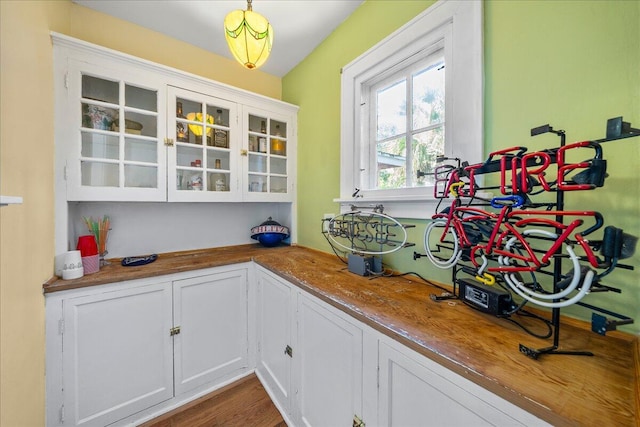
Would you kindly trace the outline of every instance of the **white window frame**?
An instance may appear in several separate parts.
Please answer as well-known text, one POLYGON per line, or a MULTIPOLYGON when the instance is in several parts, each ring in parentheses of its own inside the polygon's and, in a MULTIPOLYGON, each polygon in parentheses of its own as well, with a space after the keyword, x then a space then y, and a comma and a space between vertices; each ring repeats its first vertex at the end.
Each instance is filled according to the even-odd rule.
MULTIPOLYGON (((366 84, 367 92, 362 94, 363 99, 361 104, 362 114, 368 114, 368 126, 363 124, 361 140, 365 143, 369 141, 369 148, 363 147, 361 163, 365 169, 371 172, 361 177, 369 183, 360 183, 365 188, 375 188, 378 182, 377 133, 377 118, 378 106, 376 94, 379 89, 388 87, 395 82, 399 81, 401 76, 406 83, 405 100, 407 108, 405 131, 394 136, 394 138, 399 138, 405 135, 407 147, 405 163, 409 171, 411 162, 410 160, 412 136, 418 130, 413 128, 412 120, 414 112, 410 109, 413 102, 413 83, 412 79, 416 72, 426 69, 425 62, 434 62, 434 57, 439 57, 444 51, 444 38, 414 57, 404 62, 398 67, 394 67, 391 73, 386 73, 372 82, 366 84), (401 68, 399 72, 394 68, 401 68)), ((445 125, 444 121, 435 125, 421 128, 422 132, 445 125)), ((407 173, 407 180, 410 184, 413 178, 407 173)), ((384 190, 393 193, 396 189, 384 190)), ((381 190, 377 190, 377 194, 381 194, 381 190)))
POLYGON ((408 23, 343 68, 342 73, 341 106, 341 179, 340 198, 333 200, 340 203, 342 213, 351 210, 351 205, 364 206, 384 205, 385 213, 402 218, 430 218, 437 201, 433 198, 433 186, 382 190, 366 189, 369 172, 368 156, 369 142, 364 140, 368 132, 362 130, 368 123, 368 106, 361 107, 367 102, 369 88, 392 70, 415 63, 417 57, 427 57, 436 46, 444 44, 446 73, 445 84, 445 157, 457 157, 472 163, 482 162, 483 150, 483 52, 482 1, 440 0, 408 23), (353 197, 356 188, 360 188, 357 197, 353 197))

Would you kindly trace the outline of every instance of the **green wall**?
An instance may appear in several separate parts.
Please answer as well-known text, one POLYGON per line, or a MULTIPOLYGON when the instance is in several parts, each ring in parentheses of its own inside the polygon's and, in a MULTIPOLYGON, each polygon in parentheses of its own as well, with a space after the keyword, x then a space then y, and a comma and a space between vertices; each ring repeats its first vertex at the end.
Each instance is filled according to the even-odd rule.
MULTIPOLYGON (((620 115, 638 129, 640 124, 640 1, 582 1, 484 1, 485 91, 485 152, 522 144, 531 150, 557 146, 558 138, 549 134, 531 138, 528 133, 532 127, 549 123, 557 129, 566 129, 568 142, 604 138, 606 119, 620 115)), ((340 156, 340 69, 431 5, 434 1, 400 1, 368 0, 310 55, 283 79, 283 100, 299 105, 298 128, 298 228, 299 244, 331 252, 320 231, 323 213, 338 213, 339 207, 331 201, 339 196, 340 156)), ((608 163, 609 176, 604 187, 593 191, 569 193, 566 198, 567 208, 574 210, 597 210, 603 213, 606 223, 622 228, 629 233, 640 237, 640 138, 605 143, 604 153, 608 163)), ((636 324, 619 329, 640 334, 640 271, 627 271, 618 269, 607 278, 606 284, 621 288, 623 294, 608 293, 587 296, 585 301, 636 318, 636 324)), ((415 271, 431 279, 450 282, 450 273, 437 270, 426 260, 412 261, 413 247, 385 257, 384 261, 398 271, 415 271)), ((433 212, 425 212, 425 220, 415 221, 410 240, 422 251, 422 234, 426 220, 433 212)), ((589 319, 592 311, 573 306, 561 311, 579 318, 589 319)), ((640 254, 624 261, 640 267, 640 254)))
POLYGON ((298 121, 298 240, 301 245, 331 251, 322 235, 320 221, 324 213, 339 213, 339 208, 332 200, 339 197, 340 161, 340 69, 352 61, 423 11, 435 1, 376 1, 365 2, 333 33, 300 64, 282 79, 282 99, 299 106, 298 121))

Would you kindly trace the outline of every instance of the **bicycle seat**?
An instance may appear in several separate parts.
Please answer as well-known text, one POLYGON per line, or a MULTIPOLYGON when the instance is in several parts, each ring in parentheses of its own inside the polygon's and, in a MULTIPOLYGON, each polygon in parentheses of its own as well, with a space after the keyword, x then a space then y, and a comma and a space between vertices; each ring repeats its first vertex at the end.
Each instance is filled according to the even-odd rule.
POLYGON ((524 203, 524 198, 519 195, 508 195, 510 196, 499 197, 495 197, 491 199, 491 207, 499 209, 506 206, 509 207, 521 207, 524 203))

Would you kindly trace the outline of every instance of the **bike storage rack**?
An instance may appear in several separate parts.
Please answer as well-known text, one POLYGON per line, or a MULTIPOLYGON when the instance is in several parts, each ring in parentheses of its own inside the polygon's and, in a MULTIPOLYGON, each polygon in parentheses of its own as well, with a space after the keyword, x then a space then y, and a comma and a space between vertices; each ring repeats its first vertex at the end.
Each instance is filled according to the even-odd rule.
POLYGON ((551 132, 560 138, 560 146, 531 153, 526 147, 512 147, 491 153, 485 162, 471 165, 456 158, 441 157, 434 173, 434 195, 441 201, 425 230, 425 254, 414 253, 414 260, 426 256, 437 268, 452 269, 453 295, 472 307, 487 313, 507 318, 516 313, 538 318, 547 324, 550 333, 543 336, 528 332, 539 338, 553 338, 552 346, 535 349, 520 343, 519 351, 534 359, 544 354, 593 356, 593 352, 560 349, 560 310, 575 303, 592 311, 592 331, 603 335, 621 325, 633 323, 633 318, 583 302, 583 296, 597 292, 621 292, 621 290, 604 284, 602 279, 616 269, 634 270, 633 266, 619 262, 634 254, 637 238, 605 223, 603 215, 595 211, 565 211, 565 193, 576 191, 593 191, 603 186, 608 175, 601 145, 605 142, 639 136, 640 131, 618 117, 608 120, 606 138, 567 144, 565 132, 546 125, 531 129, 531 137, 551 132), (523 309, 529 303, 551 309, 551 321, 523 309), (574 160, 588 152, 588 160, 574 160), (450 205, 443 208, 441 203, 449 201, 450 205), (595 238, 601 232, 602 239, 595 238))

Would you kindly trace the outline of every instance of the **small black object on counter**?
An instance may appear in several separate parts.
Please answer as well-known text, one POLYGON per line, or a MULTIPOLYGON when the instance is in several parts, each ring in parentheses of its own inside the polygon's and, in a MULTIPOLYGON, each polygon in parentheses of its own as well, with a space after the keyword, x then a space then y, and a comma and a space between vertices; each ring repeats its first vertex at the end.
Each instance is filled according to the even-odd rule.
POLYGON ((157 259, 158 255, 156 254, 146 256, 128 257, 122 258, 121 265, 126 267, 137 266, 145 265, 153 262, 157 259))

